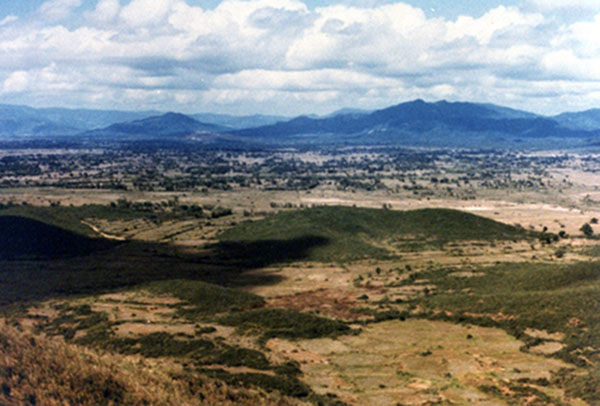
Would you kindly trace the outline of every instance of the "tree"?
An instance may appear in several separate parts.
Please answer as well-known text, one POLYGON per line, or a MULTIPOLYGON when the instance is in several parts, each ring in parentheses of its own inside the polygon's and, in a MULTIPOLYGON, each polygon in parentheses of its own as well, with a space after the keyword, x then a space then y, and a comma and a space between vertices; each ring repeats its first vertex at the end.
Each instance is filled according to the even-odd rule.
POLYGON ((590 224, 589 223, 585 223, 580 229, 586 237, 590 237, 593 235, 594 231, 590 224))

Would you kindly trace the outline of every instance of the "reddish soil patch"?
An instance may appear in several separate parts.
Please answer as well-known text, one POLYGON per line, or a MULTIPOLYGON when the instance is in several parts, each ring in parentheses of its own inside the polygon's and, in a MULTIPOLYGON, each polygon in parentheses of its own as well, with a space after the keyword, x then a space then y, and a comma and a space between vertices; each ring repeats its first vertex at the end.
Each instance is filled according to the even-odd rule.
POLYGON ((295 294, 280 296, 269 299, 266 307, 273 308, 285 308, 303 312, 312 311, 317 311, 322 314, 334 318, 348 320, 354 320, 368 318, 368 315, 354 312, 351 310, 360 306, 356 299, 357 295, 356 291, 337 290, 322 288, 303 292, 299 292, 295 294))

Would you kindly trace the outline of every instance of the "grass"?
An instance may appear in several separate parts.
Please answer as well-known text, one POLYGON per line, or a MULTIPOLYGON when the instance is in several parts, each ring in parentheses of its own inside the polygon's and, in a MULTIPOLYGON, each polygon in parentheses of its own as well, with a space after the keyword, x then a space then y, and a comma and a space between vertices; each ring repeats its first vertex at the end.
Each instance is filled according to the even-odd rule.
POLYGON ((276 394, 268 394, 262 391, 233 388, 220 380, 201 375, 175 375, 165 368, 151 365, 139 359, 129 359, 116 354, 103 354, 59 341, 52 341, 23 332, 3 324, 0 328, 0 351, 3 355, 0 359, 0 405, 34 405, 55 406, 67 404, 86 406, 104 405, 111 406, 121 405, 138 406, 180 406, 234 405, 247 406, 258 404, 290 406, 298 403, 276 394))
POLYGON ((448 242, 472 240, 482 240, 487 241, 524 239, 532 236, 527 231, 464 212, 446 209, 426 209, 410 211, 399 211, 346 207, 320 207, 308 209, 280 212, 261 220, 242 223, 226 231, 219 236, 221 244, 257 243, 263 241, 302 241, 306 243, 289 247, 298 251, 297 255, 292 254, 290 259, 303 258, 318 261, 344 261, 368 258, 375 259, 385 259, 391 255, 390 251, 381 247, 381 243, 395 245, 413 250, 443 245, 448 242))

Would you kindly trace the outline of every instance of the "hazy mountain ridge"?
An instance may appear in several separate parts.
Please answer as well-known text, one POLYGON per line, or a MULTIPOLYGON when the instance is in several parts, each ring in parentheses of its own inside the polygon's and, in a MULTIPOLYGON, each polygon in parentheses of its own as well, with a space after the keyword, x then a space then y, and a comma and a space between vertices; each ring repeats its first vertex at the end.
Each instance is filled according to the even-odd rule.
POLYGON ((411 102, 403 103, 367 114, 344 114, 324 118, 298 117, 287 122, 257 128, 234 131, 234 135, 251 140, 260 140, 267 143, 317 143, 381 145, 409 145, 451 147, 534 147, 579 146, 593 142, 600 134, 598 129, 592 131, 562 127, 559 122, 554 119, 504 107, 487 104, 442 101, 434 103, 428 103, 421 100, 416 100, 411 102))
POLYGON ((122 123, 114 124, 106 128, 87 132, 81 135, 89 137, 106 137, 110 138, 117 137, 121 138, 133 136, 142 138, 173 137, 181 137, 201 132, 219 132, 226 129, 217 125, 201 122, 183 114, 170 112, 159 116, 154 116, 138 120, 122 123))
POLYGON ((591 109, 586 111, 576 112, 567 112, 554 116, 553 119, 560 123, 564 127, 573 129, 592 130, 600 129, 600 109, 591 109))
POLYGON ((0 105, 0 138, 15 139, 19 137, 42 138, 63 136, 82 137, 87 140, 168 139, 173 140, 188 139, 210 144, 230 143, 279 146, 304 145, 399 145, 450 147, 515 147, 536 148, 575 147, 597 144, 600 137, 600 108, 577 113, 565 113, 551 117, 491 104, 440 101, 433 103, 416 100, 373 111, 343 108, 326 116, 301 116, 289 119, 279 116, 254 115, 250 116, 235 116, 207 113, 188 115, 177 113, 104 111, 100 110, 38 109, 25 106, 0 105))
POLYGON ((115 123, 136 120, 159 114, 157 111, 145 111, 141 112, 110 110, 101 110, 54 108, 34 108, 27 106, 1 104, 0 109, 0 137, 20 137, 27 136, 31 137, 75 135, 87 130, 106 127, 115 123))
MULTIPOLYGON (((161 116, 166 113, 157 110, 139 111, 130 111, 83 109, 51 108, 35 108, 27 106, 0 104, 0 138, 28 137, 37 138, 48 136, 68 136, 77 135, 87 131, 106 130, 112 125, 129 123, 135 121, 161 116)), ((289 120, 289 117, 264 115, 254 115, 238 116, 222 114, 200 113, 191 115, 189 117, 202 123, 215 125, 214 129, 237 129, 261 126, 289 120)))

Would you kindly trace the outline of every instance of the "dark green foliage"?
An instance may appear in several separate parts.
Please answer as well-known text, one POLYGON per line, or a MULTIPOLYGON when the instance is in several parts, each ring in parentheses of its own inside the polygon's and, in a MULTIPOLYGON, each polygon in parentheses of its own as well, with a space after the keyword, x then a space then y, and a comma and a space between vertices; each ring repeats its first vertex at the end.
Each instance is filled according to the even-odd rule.
POLYGON ((589 223, 584 223, 580 229, 586 237, 590 237, 594 234, 594 230, 593 229, 589 223))
POLYGON ((200 281, 186 280, 169 280, 155 282, 142 286, 153 293, 170 295, 186 301, 193 305, 193 309, 185 309, 185 314, 191 317, 198 315, 212 314, 219 313, 235 309, 240 309, 259 306, 264 303, 264 299, 260 296, 256 295, 236 289, 226 288, 200 281))
POLYGON ((219 322, 226 325, 237 326, 245 330, 255 330, 263 333, 263 338, 278 337, 293 339, 296 338, 307 338, 330 337, 351 333, 352 330, 343 322, 314 315, 307 313, 300 313, 292 310, 282 309, 261 309, 242 312, 233 313, 219 319, 219 322))
POLYGON ((209 358, 211 364, 221 364, 234 367, 239 366, 244 366, 256 369, 263 370, 269 369, 272 367, 264 354, 256 350, 248 349, 247 348, 233 347, 227 346, 214 354, 213 358, 209 358))
POLYGON ((344 260, 352 260, 364 258, 385 258, 391 256, 387 250, 373 245, 370 241, 384 241, 412 249, 421 249, 431 245, 438 246, 450 241, 477 240, 507 240, 522 239, 530 236, 526 231, 481 217, 459 211, 444 209, 425 209, 405 212, 351 207, 319 207, 310 209, 281 212, 261 220, 243 223, 221 234, 219 238, 222 243, 245 243, 265 241, 286 241, 308 239, 318 240, 318 244, 302 246, 308 259, 321 261, 344 260))
POLYGON ((218 218, 228 216, 232 214, 232 210, 228 208, 225 208, 218 206, 212 210, 211 213, 211 217, 214 218, 218 218))
POLYGON ((274 370, 276 374, 280 375, 297 376, 302 374, 302 372, 299 365, 296 361, 290 361, 283 364, 277 366, 274 370))
POLYGON ((199 339, 197 340, 176 340, 171 334, 164 332, 158 332, 141 336, 136 339, 128 338, 111 340, 109 345, 122 353, 129 354, 139 354, 145 357, 180 357, 195 353, 205 354, 213 350, 216 346, 211 341, 199 339))
POLYGON ((312 392, 309 386, 300 381, 296 378, 283 375, 270 375, 258 373, 245 373, 235 374, 229 373, 223 370, 202 370, 203 373, 220 379, 231 385, 247 387, 254 386, 259 387, 269 392, 276 391, 288 396, 300 398, 307 398, 312 392))

